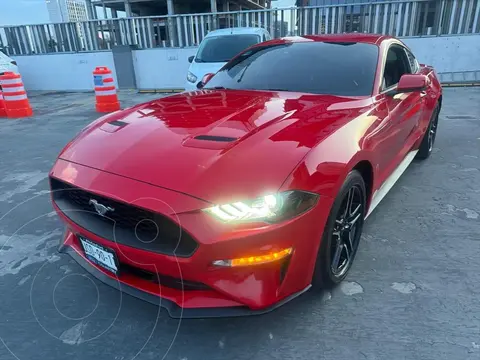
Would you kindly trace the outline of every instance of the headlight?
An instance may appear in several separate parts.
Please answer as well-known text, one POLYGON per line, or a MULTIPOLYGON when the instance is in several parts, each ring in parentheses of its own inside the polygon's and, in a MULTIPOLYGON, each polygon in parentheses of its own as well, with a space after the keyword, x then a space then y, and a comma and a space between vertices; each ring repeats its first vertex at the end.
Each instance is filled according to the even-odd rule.
POLYGON ((187 80, 192 83, 195 83, 197 80, 197 75, 196 77, 193 73, 189 72, 188 72, 187 76, 187 80))
POLYGON ((317 201, 318 195, 312 193, 301 191, 287 191, 281 193, 266 195, 250 201, 241 201, 228 204, 214 206, 203 210, 204 211, 225 222, 254 221, 263 221, 273 223, 292 218, 299 215, 313 207, 317 201))

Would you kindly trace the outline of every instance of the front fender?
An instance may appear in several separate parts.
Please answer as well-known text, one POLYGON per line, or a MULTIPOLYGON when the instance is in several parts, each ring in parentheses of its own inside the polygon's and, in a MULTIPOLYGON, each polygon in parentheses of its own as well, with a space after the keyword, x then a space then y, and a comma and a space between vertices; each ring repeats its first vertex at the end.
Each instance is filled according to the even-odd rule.
POLYGON ((374 157, 371 152, 363 148, 365 136, 377 118, 366 113, 365 114, 349 122, 314 147, 298 165, 283 184, 281 190, 299 189, 309 191, 333 198, 336 197, 348 173, 358 164, 362 161, 368 161, 375 171, 374 157))

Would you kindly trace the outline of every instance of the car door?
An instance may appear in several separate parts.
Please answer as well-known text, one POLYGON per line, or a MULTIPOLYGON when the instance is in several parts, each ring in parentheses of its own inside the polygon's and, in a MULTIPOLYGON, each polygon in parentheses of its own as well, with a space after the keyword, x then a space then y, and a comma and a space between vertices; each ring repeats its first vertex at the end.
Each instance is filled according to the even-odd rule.
POLYGON ((411 148, 416 140, 415 135, 415 131, 418 127, 423 111, 423 98, 425 94, 419 91, 404 93, 393 93, 402 75, 415 72, 419 69, 412 68, 411 63, 407 55, 407 49, 398 43, 392 43, 388 49, 384 60, 382 78, 381 92, 378 98, 379 103, 377 108, 381 119, 381 125, 378 134, 378 147, 377 151, 379 171, 378 175, 382 182, 391 174, 403 159, 411 148))

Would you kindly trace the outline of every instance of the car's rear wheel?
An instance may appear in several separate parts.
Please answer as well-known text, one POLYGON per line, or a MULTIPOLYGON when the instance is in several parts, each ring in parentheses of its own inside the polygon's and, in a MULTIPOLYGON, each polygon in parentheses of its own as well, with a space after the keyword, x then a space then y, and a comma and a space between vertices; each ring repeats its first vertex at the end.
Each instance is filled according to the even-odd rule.
POLYGON ((433 149, 433 147, 436 137, 438 125, 438 121, 440 108, 439 104, 437 104, 433 112, 430 120, 429 125, 423 139, 416 157, 422 160, 427 159, 430 155, 433 149))
POLYGON ((331 209, 323 234, 316 262, 312 283, 315 288, 329 288, 341 282, 346 276, 351 267, 357 251, 361 236, 366 212, 366 192, 365 183, 359 171, 353 170, 348 175, 331 209))

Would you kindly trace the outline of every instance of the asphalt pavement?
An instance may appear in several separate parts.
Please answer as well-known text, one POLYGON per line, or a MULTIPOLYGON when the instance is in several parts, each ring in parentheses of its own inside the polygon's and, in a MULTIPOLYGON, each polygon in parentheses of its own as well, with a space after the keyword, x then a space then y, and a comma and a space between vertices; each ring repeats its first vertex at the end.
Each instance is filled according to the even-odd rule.
MULTIPOLYGON (((449 88, 444 90, 444 102, 433 156, 425 162, 414 162, 367 221, 357 258, 346 281, 333 291, 320 294, 308 293, 268 315, 231 319, 174 320, 157 307, 116 291, 94 279, 68 257, 57 253, 56 248, 64 228, 52 210, 49 198, 47 175, 59 151, 80 129, 99 116, 94 110, 92 93, 45 93, 29 94, 36 115, 28 119, 0 119, 0 359, 46 359, 50 360, 103 359, 115 360, 152 359, 191 360, 239 359, 258 360, 289 359, 392 359, 479 360, 480 353, 480 88, 449 88)), ((122 106, 127 106, 160 97, 154 94, 121 93, 122 106)))

